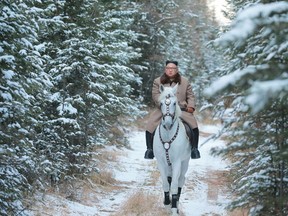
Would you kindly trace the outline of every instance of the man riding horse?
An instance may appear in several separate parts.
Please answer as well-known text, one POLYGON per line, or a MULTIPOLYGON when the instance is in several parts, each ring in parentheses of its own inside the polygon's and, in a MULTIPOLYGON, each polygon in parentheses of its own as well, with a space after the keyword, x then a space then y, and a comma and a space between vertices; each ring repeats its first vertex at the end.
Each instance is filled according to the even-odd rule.
POLYGON ((178 83, 177 97, 178 103, 182 111, 181 118, 186 128, 189 138, 191 146, 191 158, 196 159, 200 158, 200 153, 198 149, 199 135, 199 131, 198 127, 197 122, 193 114, 195 110, 195 99, 193 91, 188 79, 180 75, 178 69, 178 61, 171 61, 167 60, 164 74, 154 80, 152 90, 152 98, 156 105, 157 109, 151 113, 148 123, 146 127, 146 143, 147 149, 144 158, 147 159, 154 159, 153 146, 153 139, 154 133, 161 120, 162 114, 160 109, 160 105, 158 99, 160 95, 160 91, 159 88, 161 84, 167 87, 174 87, 178 83))

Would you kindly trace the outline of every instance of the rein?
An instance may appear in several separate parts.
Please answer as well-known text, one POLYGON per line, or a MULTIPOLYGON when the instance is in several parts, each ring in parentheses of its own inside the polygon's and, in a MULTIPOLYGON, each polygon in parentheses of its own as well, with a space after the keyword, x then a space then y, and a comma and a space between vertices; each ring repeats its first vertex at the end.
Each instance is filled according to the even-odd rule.
POLYGON ((164 139, 162 139, 160 129, 162 127, 159 127, 159 136, 165 150, 167 163, 168 163, 168 166, 171 166, 172 165, 169 158, 168 150, 169 150, 172 143, 176 138, 178 134, 179 130, 179 125, 180 125, 178 121, 178 124, 176 132, 170 141, 166 142, 162 140, 164 139))

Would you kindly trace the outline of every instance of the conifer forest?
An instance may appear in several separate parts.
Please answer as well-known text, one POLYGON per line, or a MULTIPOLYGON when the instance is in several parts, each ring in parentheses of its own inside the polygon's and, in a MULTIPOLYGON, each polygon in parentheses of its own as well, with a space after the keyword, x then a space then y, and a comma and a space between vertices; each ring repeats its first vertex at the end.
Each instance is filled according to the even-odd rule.
POLYGON ((208 6, 211 0, 20 0, 0 0, 0 215, 28 215, 25 200, 38 191, 44 191, 48 187, 57 187, 64 184, 71 184, 78 179, 85 179, 93 172, 101 172, 97 157, 97 149, 108 145, 125 146, 125 129, 138 118, 146 114, 147 110, 153 106, 151 98, 152 81, 162 73, 166 59, 179 61, 180 73, 191 81, 197 100, 197 111, 203 120, 208 113, 223 123, 221 134, 226 137, 227 145, 225 149, 215 149, 213 153, 231 159, 231 176, 236 198, 229 203, 229 209, 244 208, 249 209, 249 215, 265 215, 284 216, 288 215, 288 0, 227 0, 227 9, 223 13, 229 23, 219 23, 214 12, 208 6))

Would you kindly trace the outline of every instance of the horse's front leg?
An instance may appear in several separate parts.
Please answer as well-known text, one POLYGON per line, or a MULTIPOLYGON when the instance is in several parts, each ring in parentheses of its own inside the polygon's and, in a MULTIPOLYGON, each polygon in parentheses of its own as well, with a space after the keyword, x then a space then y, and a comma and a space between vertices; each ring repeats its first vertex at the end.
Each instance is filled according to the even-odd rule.
POLYGON ((184 185, 185 181, 185 176, 188 169, 189 161, 190 158, 186 159, 188 160, 183 161, 181 166, 181 170, 178 182, 178 201, 179 201, 181 193, 181 190, 184 185))
POLYGON ((167 206, 171 204, 170 196, 170 192, 164 192, 164 205, 167 206))
POLYGON ((158 162, 158 170, 159 169, 162 181, 162 186, 164 193, 164 205, 166 205, 166 206, 171 204, 170 195, 170 184, 167 177, 168 173, 167 175, 168 172, 165 167, 165 166, 160 166, 158 162))

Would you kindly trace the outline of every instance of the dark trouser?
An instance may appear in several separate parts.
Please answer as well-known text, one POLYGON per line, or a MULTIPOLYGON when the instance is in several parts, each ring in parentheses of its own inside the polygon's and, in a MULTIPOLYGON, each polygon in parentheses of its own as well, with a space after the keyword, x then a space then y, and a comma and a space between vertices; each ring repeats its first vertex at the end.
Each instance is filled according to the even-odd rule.
POLYGON ((199 137, 199 129, 198 128, 194 128, 193 131, 193 137, 194 139, 193 140, 192 147, 196 148, 197 149, 198 149, 199 137))
POLYGON ((200 153, 198 149, 199 137, 199 129, 197 128, 192 129, 188 124, 187 122, 183 121, 182 121, 185 127, 187 135, 188 135, 191 146, 191 157, 192 159, 196 159, 200 158, 200 153))
POLYGON ((194 159, 199 159, 201 157, 200 154, 199 149, 198 151, 199 135, 199 130, 198 128, 194 128, 193 131, 194 136, 192 137, 194 138, 192 144, 190 140, 190 142, 192 147, 191 152, 191 158, 194 159))

